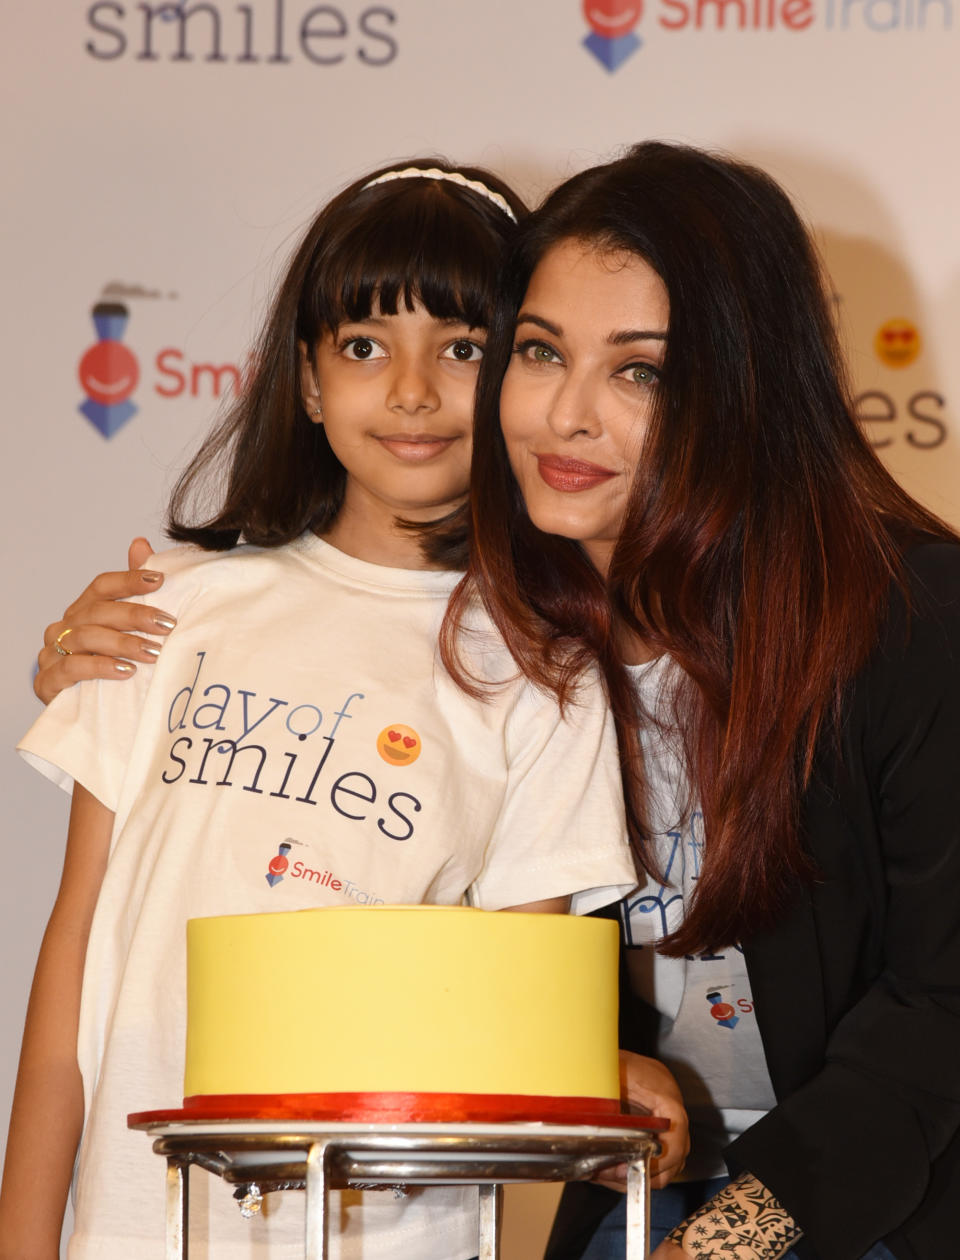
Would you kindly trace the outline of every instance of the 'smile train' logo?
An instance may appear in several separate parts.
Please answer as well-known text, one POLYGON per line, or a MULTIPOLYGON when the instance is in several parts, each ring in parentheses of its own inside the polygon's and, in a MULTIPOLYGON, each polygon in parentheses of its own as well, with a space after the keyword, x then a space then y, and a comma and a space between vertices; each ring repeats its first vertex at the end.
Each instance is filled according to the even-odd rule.
POLYGON ((129 399, 139 380, 140 371, 137 357, 121 342, 130 316, 127 307, 121 303, 98 302, 91 311, 98 339, 83 355, 78 368, 78 377, 87 397, 78 409, 99 431, 105 438, 110 438, 135 415, 138 409, 129 399))
POLYGON ((642 41, 633 30, 642 16, 642 0, 583 0, 583 13, 592 31, 583 39, 583 44, 602 65, 611 73, 615 71, 641 47, 642 41))
POLYGON ((272 857, 268 865, 268 871, 266 875, 266 880, 271 888, 281 882, 289 866, 288 854, 291 848, 291 844, 285 841, 279 845, 278 853, 272 857))

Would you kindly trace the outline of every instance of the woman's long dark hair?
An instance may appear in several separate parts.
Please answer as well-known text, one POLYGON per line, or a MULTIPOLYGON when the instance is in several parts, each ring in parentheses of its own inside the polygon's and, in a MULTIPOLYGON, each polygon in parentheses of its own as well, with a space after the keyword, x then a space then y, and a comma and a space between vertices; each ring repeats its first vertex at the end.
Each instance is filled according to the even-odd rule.
MULTIPOLYGON (((395 314, 401 301, 409 311, 418 300, 437 319, 455 318, 485 329, 490 322, 501 277, 504 251, 515 229, 514 221, 492 200, 455 182, 430 178, 404 178, 366 186, 386 171, 407 168, 453 170, 501 195, 520 219, 527 209, 501 179, 481 168, 453 167, 444 160, 429 157, 374 171, 350 185, 320 211, 301 241, 278 288, 253 356, 253 367, 243 389, 180 478, 171 497, 167 532, 171 538, 214 550, 232 549, 239 540, 270 547, 285 544, 310 529, 321 533, 330 527, 342 505, 346 474, 330 448, 322 425, 310 421, 301 402, 299 342, 313 348, 325 332, 335 330, 343 321, 367 319, 375 303, 383 314, 395 314)), ((431 559, 461 568, 465 561, 465 529, 452 520, 448 529, 424 530, 424 545, 431 559)))
POLYGON ((480 382, 473 476, 472 564, 451 611, 442 646, 447 667, 468 687, 472 685, 457 657, 456 626, 474 589, 478 591, 525 675, 569 702, 585 664, 599 661, 619 732, 632 840, 641 863, 655 877, 657 869, 644 824, 644 781, 635 697, 618 648, 618 619, 656 653, 670 653, 684 671, 675 714, 696 799, 702 806, 707 840, 697 891, 681 927, 661 949, 675 956, 733 943, 770 924, 791 889, 814 874, 799 830, 800 801, 820 738, 838 716, 845 689, 876 643, 891 581, 900 580, 902 544, 912 534, 955 535, 900 489, 875 456, 854 417, 817 254, 789 199, 774 181, 752 166, 685 147, 646 142, 613 163, 586 171, 560 186, 522 228, 507 270, 508 286, 494 320, 480 382), (499 382, 510 358, 515 317, 533 270, 553 245, 572 240, 641 257, 660 274, 670 298, 668 340, 659 395, 606 585, 575 542, 542 534, 532 525, 511 472, 498 423, 499 382))

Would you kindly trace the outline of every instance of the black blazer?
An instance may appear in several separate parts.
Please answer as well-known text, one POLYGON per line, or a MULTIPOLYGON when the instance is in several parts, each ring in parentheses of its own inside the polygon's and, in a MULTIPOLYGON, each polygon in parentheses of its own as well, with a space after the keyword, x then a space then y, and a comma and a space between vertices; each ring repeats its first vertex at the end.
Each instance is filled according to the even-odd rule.
POLYGON ((836 757, 836 740, 824 739, 814 781, 804 800, 803 822, 806 840, 821 874, 773 931, 744 944, 758 1021, 778 1106, 731 1145, 726 1154, 732 1171, 750 1170, 779 1198, 805 1232, 808 1253, 824 1260, 856 1260, 881 1236, 899 1260, 938 1260, 960 1252, 957 1214, 960 1209, 960 546, 930 543, 917 547, 908 556, 911 608, 898 591, 893 594, 881 644, 852 686, 836 757))
MULTIPOLYGON (((751 1171, 778 1197, 805 1232, 797 1252, 814 1260, 857 1260, 881 1237, 900 1260, 940 1260, 960 1253, 960 778, 960 545, 926 542, 907 556, 911 603, 894 591, 879 647, 851 686, 840 736, 825 736, 803 808, 803 832, 820 874, 769 932, 744 943, 758 1023, 778 1105, 727 1148, 730 1172, 751 1171)), ((609 1191, 577 1183, 567 1188, 547 1254, 553 1260, 580 1255, 597 1219, 613 1202, 609 1191)), ((632 994, 621 968, 621 1045, 650 1054, 657 1016, 632 994)))

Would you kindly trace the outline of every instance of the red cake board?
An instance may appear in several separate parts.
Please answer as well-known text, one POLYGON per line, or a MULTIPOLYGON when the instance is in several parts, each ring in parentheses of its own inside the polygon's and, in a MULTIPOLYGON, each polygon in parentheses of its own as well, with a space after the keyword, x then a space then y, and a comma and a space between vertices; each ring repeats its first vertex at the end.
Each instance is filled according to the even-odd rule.
POLYGON ((669 1120, 648 1114, 622 1113, 619 1101, 604 1098, 434 1093, 361 1093, 208 1095, 185 1097, 182 1108, 128 1114, 128 1127, 142 1128, 182 1122, 257 1121, 297 1121, 372 1124, 444 1123, 500 1123, 519 1122, 661 1131, 669 1127, 669 1120))

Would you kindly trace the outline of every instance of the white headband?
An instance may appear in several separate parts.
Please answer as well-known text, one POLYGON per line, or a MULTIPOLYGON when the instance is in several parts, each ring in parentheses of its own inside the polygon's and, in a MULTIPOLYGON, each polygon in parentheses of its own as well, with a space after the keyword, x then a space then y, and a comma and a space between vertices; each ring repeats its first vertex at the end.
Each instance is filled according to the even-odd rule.
POLYGON ((400 170, 389 171, 373 179, 363 186, 364 190, 383 183, 399 179, 421 178, 448 181, 470 190, 492 202, 516 224, 516 216, 505 198, 480 181, 469 178, 457 171, 448 172, 435 168, 424 169, 411 167, 400 170))

